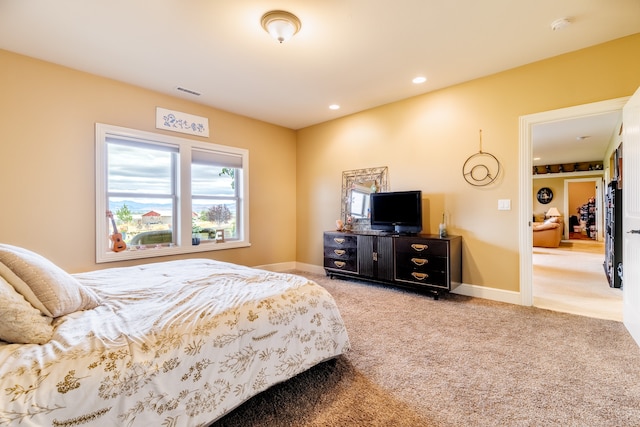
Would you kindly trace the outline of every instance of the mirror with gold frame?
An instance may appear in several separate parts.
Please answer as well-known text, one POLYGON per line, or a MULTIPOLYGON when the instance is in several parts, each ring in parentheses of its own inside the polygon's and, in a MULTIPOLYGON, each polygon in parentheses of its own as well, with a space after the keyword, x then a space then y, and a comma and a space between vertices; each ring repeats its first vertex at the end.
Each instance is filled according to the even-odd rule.
POLYGON ((372 168, 343 171, 342 178, 341 217, 345 225, 349 224, 353 231, 365 230, 369 228, 370 224, 369 211, 369 194, 376 192, 382 192, 389 191, 388 184, 388 167, 376 167, 372 168), (351 216, 351 223, 347 220, 351 216))

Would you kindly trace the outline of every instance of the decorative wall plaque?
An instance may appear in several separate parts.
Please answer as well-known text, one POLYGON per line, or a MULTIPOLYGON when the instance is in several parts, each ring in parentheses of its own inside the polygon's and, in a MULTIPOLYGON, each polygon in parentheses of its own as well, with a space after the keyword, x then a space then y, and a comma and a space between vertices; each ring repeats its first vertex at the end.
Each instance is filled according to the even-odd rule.
POLYGON ((156 109, 156 128, 199 136, 205 137, 209 137, 209 127, 208 118, 170 110, 158 107, 156 109))
POLYGON ((547 187, 543 187, 538 191, 537 195, 537 199, 539 203, 543 204, 547 204, 551 202, 553 198, 553 193, 551 189, 547 187))

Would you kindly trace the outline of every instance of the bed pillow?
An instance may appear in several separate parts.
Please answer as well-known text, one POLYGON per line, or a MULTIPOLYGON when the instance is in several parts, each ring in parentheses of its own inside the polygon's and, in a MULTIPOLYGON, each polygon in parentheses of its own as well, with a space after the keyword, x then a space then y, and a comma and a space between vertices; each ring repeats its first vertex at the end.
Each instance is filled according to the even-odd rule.
POLYGON ((98 297, 90 290, 84 287, 73 277, 47 259, 33 252, 26 249, 0 243, 0 261, 6 268, 0 267, 1 274, 25 299, 44 314, 51 317, 57 317, 77 311, 95 308, 99 303, 98 297))
POLYGON ((4 279, 0 276, 0 340, 10 343, 33 344, 43 344, 49 341, 53 335, 52 318, 43 315, 39 310, 35 308, 4 279))

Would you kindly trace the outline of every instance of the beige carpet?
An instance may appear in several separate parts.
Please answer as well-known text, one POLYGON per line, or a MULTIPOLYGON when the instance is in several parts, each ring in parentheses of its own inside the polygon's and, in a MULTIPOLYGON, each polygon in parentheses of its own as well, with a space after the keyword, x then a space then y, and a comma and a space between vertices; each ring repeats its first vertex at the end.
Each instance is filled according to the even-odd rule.
POLYGON ((324 276, 303 273, 328 289, 336 297, 350 336, 353 350, 335 361, 325 363, 259 395, 217 422, 214 426, 402 426, 640 426, 640 350, 621 323, 455 295, 447 295, 438 300, 410 292, 367 283, 329 279, 324 276))
POLYGON ((534 306, 541 308, 605 319, 622 321, 623 306, 622 299, 622 289, 610 288, 605 274, 603 265, 604 259, 604 244, 593 241, 563 241, 559 248, 533 248, 533 296, 534 306))

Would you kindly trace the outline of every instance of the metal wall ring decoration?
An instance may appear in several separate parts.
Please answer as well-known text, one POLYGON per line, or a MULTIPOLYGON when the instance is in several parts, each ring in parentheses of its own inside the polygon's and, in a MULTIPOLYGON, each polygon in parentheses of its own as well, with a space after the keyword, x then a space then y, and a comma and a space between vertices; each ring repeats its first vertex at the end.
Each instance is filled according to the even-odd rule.
POLYGON ((469 157, 463 165, 463 177, 468 183, 474 186, 485 186, 490 184, 496 180, 499 175, 501 168, 500 162, 498 160, 494 155, 482 151, 482 130, 480 130, 480 148, 479 152, 469 157))

